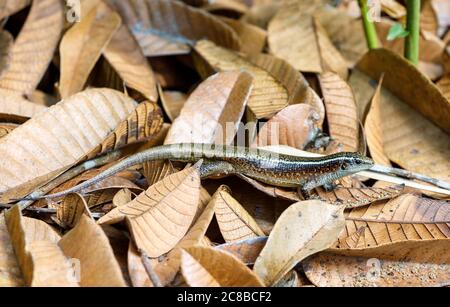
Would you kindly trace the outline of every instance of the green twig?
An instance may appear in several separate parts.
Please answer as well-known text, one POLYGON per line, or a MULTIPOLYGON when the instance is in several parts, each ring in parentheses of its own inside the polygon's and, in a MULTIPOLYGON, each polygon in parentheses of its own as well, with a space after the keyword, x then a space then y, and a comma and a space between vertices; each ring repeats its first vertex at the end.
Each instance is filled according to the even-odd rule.
POLYGON ((379 48, 379 42, 375 26, 371 19, 368 6, 367 3, 368 0, 358 0, 361 11, 363 22, 366 38, 369 49, 375 49, 379 48))
POLYGON ((405 40, 405 57, 415 65, 418 65, 419 61, 419 49, 420 27, 420 22, 421 0, 407 0, 407 22, 406 29, 409 33, 405 40))

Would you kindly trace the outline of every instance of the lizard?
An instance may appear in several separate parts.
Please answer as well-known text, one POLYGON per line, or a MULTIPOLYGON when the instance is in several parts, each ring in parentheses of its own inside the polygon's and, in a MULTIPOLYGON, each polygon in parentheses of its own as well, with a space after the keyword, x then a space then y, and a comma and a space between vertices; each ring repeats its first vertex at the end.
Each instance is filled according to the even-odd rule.
POLYGON ((371 168, 375 165, 371 159, 356 153, 340 153, 318 158, 306 158, 275 153, 265 150, 242 147, 207 144, 174 144, 155 147, 139 153, 134 154, 94 177, 72 188, 62 192, 46 196, 25 198, 24 200, 34 200, 58 198, 65 196, 71 193, 77 193, 101 181, 133 166, 156 160, 167 160, 191 163, 202 161, 200 172, 202 178, 208 178, 212 176, 229 176, 238 174, 243 175, 264 183, 279 187, 300 188, 301 192, 308 193, 319 186, 327 186, 339 179, 371 168))

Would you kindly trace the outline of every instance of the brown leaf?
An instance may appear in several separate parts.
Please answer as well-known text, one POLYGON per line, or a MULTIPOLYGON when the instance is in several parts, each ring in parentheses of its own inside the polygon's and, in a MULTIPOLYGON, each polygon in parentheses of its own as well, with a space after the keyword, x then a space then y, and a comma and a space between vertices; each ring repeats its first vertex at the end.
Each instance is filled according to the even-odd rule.
POLYGON ((4 71, 8 69, 11 61, 11 53, 13 45, 14 38, 13 37, 9 32, 3 30, 1 31, 0 32, 0 79, 4 71))
POLYGON ((181 92, 173 91, 165 91, 160 94, 162 104, 165 111, 167 115, 172 122, 177 118, 178 118, 182 110, 184 105, 188 99, 187 95, 181 92))
POLYGON ((450 240, 443 240, 417 241, 400 242, 374 248, 354 250, 332 251, 318 254, 308 259, 304 264, 304 269, 307 276, 316 286, 327 287, 399 287, 406 286, 410 287, 427 286, 448 286, 450 278, 450 260, 448 251, 450 247, 450 240))
POLYGON ((92 218, 87 204, 84 198, 79 194, 68 194, 64 199, 61 205, 57 209, 57 218, 59 222, 59 225, 66 229, 72 228, 76 226, 83 215, 87 215, 88 217, 92 218))
POLYGON ((127 86, 140 92, 148 99, 153 102, 157 102, 158 95, 155 78, 152 70, 148 62, 135 39, 125 25, 122 25, 113 36, 103 53, 106 58, 118 73, 127 86))
POLYGON ((183 249, 182 256, 181 270, 186 281, 190 286, 195 287, 221 286, 224 287, 262 287, 263 285, 259 278, 239 260, 230 254, 207 247, 191 247, 183 249))
POLYGON ((268 237, 260 237, 256 238, 253 238, 235 242, 223 244, 216 247, 218 249, 232 254, 236 257, 241 261, 247 265, 253 265, 264 247, 267 241, 268 237))
POLYGON ((139 253, 134 246, 133 243, 130 243, 128 251, 128 269, 131 280, 133 287, 153 287, 153 284, 149 278, 148 274, 142 261, 142 258, 139 253))
POLYGON ((432 0, 431 4, 433 8, 437 15, 437 19, 439 27, 438 30, 438 35, 441 36, 445 34, 445 31, 449 31, 448 30, 448 26, 450 26, 450 4, 448 1, 444 0, 432 0))
POLYGON ((132 201, 132 193, 130 189, 121 189, 120 191, 115 194, 113 199, 112 202, 115 207, 118 207, 123 206, 127 204, 132 201))
MULTIPOLYGON (((112 1, 121 14, 129 28, 132 29, 138 40, 143 47, 149 46, 152 50, 145 50, 145 56, 156 55, 154 51, 157 51, 157 55, 169 55, 171 51, 167 52, 167 42, 176 43, 176 49, 179 54, 180 43, 190 45, 197 40, 208 39, 219 45, 236 50, 240 50, 241 42, 234 30, 218 18, 202 10, 187 5, 179 1, 167 0, 147 0, 143 1, 112 1), (151 46, 146 41, 149 35, 153 36, 153 41, 157 46, 151 46), (154 36, 161 38, 155 41, 154 36)), ((171 43, 169 50, 175 49, 171 43)), ((182 51, 186 52, 186 48, 182 47, 182 51)))
POLYGON ((32 0, 1 0, 0 3, 0 19, 3 19, 14 14, 19 11, 30 5, 31 1, 32 0))
POLYGON ((0 120, 9 122, 22 123, 26 122, 30 118, 34 116, 40 112, 48 108, 29 101, 25 99, 20 96, 4 90, 0 89, 0 120))
POLYGON ((371 155, 372 159, 378 164, 387 166, 391 166, 390 160, 386 155, 384 151, 383 131, 382 126, 383 121, 381 113, 381 99, 382 79, 380 82, 373 98, 370 107, 365 123, 364 129, 365 129, 367 144, 369 148, 371 155))
POLYGON ((284 145, 294 147, 299 149, 303 149, 318 135, 320 124, 320 117, 313 107, 307 104, 297 104, 295 105, 289 106, 281 111, 265 124, 260 131, 253 145, 254 147, 274 145, 284 145))
POLYGON ((144 175, 146 178, 149 185, 150 186, 151 186, 162 180, 168 176, 173 174, 177 172, 173 165, 171 161, 166 161, 160 160, 162 161, 151 161, 144 164, 144 175))
POLYGON ((11 241, 11 237, 8 230, 5 219, 4 214, 0 214, 0 277, 0 287, 17 287, 24 286, 25 283, 18 260, 16 257, 13 246, 11 241))
POLYGON ((12 91, 18 94, 31 94, 38 85, 52 59, 55 50, 59 41, 63 26, 63 19, 64 17, 62 3, 58 0, 42 0, 40 1, 34 1, 27 19, 19 35, 16 39, 11 52, 12 61, 9 67, 3 74, 0 79, 0 88, 12 91))
POLYGON ((63 98, 68 97, 82 90, 94 66, 100 57, 102 52, 121 25, 121 21, 120 16, 104 3, 100 2, 89 14, 67 31, 62 40, 60 45, 61 63, 61 74, 59 88, 60 93, 63 98))
POLYGON ((75 275, 74 269, 60 248, 57 244, 59 237, 51 227, 41 221, 22 217, 20 207, 16 206, 5 214, 5 219, 7 227, 11 237, 11 241, 24 279, 27 285, 39 287, 46 286, 64 286, 69 287, 78 286, 78 284, 73 278, 75 275))
POLYGON ((151 187, 130 203, 124 206, 115 209, 99 220, 99 224, 111 224, 119 222, 126 218, 137 247, 145 251, 148 256, 154 258, 158 257, 172 250, 176 245, 185 235, 191 225, 198 208, 200 193, 200 177, 198 167, 196 166, 167 177, 151 187))
POLYGON ((227 186, 221 186, 213 197, 215 215, 219 225, 223 237, 227 243, 248 239, 265 235, 251 215, 240 205, 238 201, 231 196, 227 186))
POLYGON ((115 257, 107 237, 100 226, 96 225, 94 221, 85 215, 82 215, 78 225, 63 237, 59 243, 59 245, 66 255, 72 258, 80 260, 80 268, 81 276, 80 285, 84 287, 103 287, 107 286, 114 287, 122 287, 126 286, 120 267, 115 257))
POLYGON ((329 126, 331 136, 344 145, 344 151, 357 152, 359 148, 359 120, 356 107, 355 99, 352 90, 349 85, 336 74, 328 72, 319 76, 319 79, 321 86, 327 111, 328 124, 329 126))
POLYGON ((266 44, 267 32, 260 28, 243 22, 242 21, 224 17, 220 18, 223 21, 235 31, 240 38, 241 41, 243 42, 240 51, 246 54, 257 54, 263 51, 266 44))
POLYGON ((93 89, 78 94, 55 105, 27 122, 2 139, 0 146, 0 151, 3 158, 0 162, 0 193, 9 191, 11 195, 2 195, 2 201, 7 201, 9 197, 16 198, 23 197, 34 189, 82 160, 100 144, 116 127, 122 121, 133 111, 136 105, 134 101, 120 93, 109 89, 93 89))
POLYGON ((374 203, 366 208, 358 208, 351 211, 346 218, 346 231, 342 233, 339 239, 339 248, 366 248, 389 244, 400 241, 444 239, 450 237, 450 214, 448 202, 423 198, 415 195, 405 194, 388 201, 374 203))
POLYGON ((384 200, 393 198, 401 194, 404 190, 404 186, 400 185, 401 186, 391 186, 383 188, 376 188, 372 187, 366 188, 337 188, 332 191, 328 192, 323 188, 316 189, 317 196, 319 199, 327 202, 345 206, 347 209, 354 208, 363 207, 368 205, 376 201, 384 200))
POLYGON ((180 115, 174 122, 165 141, 165 144, 192 143, 197 143, 206 144, 210 143, 227 145, 232 142, 236 134, 248 100, 251 92, 253 79, 251 75, 245 72, 224 72, 212 76, 201 84, 189 98, 184 105, 180 115))
POLYGON ((0 123, 0 138, 1 138, 7 135, 12 132, 12 131, 18 127, 19 127, 19 125, 6 123, 0 123))
POLYGON ((438 26, 438 21, 436 12, 434 10, 431 0, 425 0, 423 3, 421 10, 420 23, 420 29, 434 34, 437 34, 438 26))
POLYGON ((297 203, 288 208, 281 216, 278 220, 268 239, 267 243, 255 263, 254 270, 257 274, 264 282, 268 286, 273 285, 281 279, 296 265, 307 257, 313 254, 331 247, 336 240, 345 224, 343 212, 344 207, 329 204, 324 202, 314 200, 297 203))
POLYGON ((250 111, 255 115, 256 119, 270 117, 288 105, 289 95, 285 87, 274 77, 268 72, 251 63, 238 54, 229 50, 219 47, 208 41, 201 41, 196 44, 195 49, 200 57, 196 57, 197 62, 196 64, 197 68, 204 77, 210 75, 211 71, 238 71, 244 69, 253 75, 254 79, 254 86, 248 104, 250 111), (211 67, 204 68, 207 64, 211 67), (206 61, 206 65, 202 62, 206 61))

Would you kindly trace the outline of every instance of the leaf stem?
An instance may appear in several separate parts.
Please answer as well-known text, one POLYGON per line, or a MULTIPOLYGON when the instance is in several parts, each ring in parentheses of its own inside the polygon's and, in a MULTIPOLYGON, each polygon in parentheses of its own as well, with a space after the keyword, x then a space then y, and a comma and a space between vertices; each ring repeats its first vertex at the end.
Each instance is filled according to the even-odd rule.
POLYGON ((369 9, 367 3, 368 0, 358 0, 358 1, 361 11, 363 22, 366 37, 367 43, 369 49, 375 49, 379 48, 379 42, 375 26, 372 20, 371 19, 369 9))
POLYGON ((418 65, 419 61, 419 49, 420 27, 420 22, 421 0, 407 0, 407 22, 406 29, 409 33, 405 40, 405 57, 415 65, 418 65))

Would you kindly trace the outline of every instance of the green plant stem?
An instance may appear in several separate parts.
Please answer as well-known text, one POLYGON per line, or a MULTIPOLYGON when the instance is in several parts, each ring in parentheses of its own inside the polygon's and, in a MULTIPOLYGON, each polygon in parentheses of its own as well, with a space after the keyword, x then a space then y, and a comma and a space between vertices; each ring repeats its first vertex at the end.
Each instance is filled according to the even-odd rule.
POLYGON ((420 27, 420 22, 421 0, 407 0, 407 22, 406 29, 409 33, 405 40, 405 57, 415 65, 418 65, 419 61, 419 49, 420 27))
POLYGON ((379 48, 379 42, 375 26, 373 22, 371 20, 369 15, 369 11, 367 3, 367 0, 358 0, 361 11, 363 22, 366 38, 369 50, 370 49, 375 49, 379 48))

